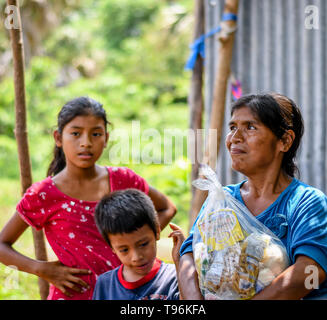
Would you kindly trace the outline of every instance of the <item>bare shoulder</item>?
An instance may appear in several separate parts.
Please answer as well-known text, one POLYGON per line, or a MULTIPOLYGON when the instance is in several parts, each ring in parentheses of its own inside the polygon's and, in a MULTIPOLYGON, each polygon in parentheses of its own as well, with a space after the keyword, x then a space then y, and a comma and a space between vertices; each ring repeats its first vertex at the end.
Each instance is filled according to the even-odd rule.
POLYGON ((96 167, 97 173, 97 177, 95 181, 96 186, 94 186, 94 190, 99 189, 99 193, 103 195, 110 192, 111 191, 110 180, 110 176, 109 178, 110 173, 107 167, 97 165, 96 167))
POLYGON ((109 173, 108 167, 104 166, 96 165, 96 169, 98 178, 103 179, 101 178, 106 178, 108 177, 109 173))
POLYGON ((63 170, 61 171, 52 177, 51 178, 53 182, 57 185, 59 185, 64 184, 67 179, 64 173, 63 174, 63 170))

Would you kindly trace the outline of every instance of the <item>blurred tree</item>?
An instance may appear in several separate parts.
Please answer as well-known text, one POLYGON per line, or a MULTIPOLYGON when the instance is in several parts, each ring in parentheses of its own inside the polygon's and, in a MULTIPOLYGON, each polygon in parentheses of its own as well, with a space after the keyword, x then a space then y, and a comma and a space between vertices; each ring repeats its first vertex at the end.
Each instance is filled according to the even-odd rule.
POLYGON ((161 6, 159 1, 137 0, 121 0, 119 1, 102 1, 100 7, 100 17, 102 21, 102 31, 107 44, 108 48, 121 49, 123 41, 127 38, 131 38, 140 37, 142 33, 142 25, 152 20, 161 6))
MULTIPOLYGON (((20 5, 21 17, 24 32, 23 34, 25 57, 25 62, 28 67, 31 56, 43 54, 43 40, 60 24, 64 17, 81 8, 81 0, 19 0, 20 5)), ((0 28, 0 80, 9 70, 9 63, 11 59, 9 39, 9 34, 2 22, 0 28)), ((6 6, 5 2, 1 4, 1 12, 4 12, 6 6)))
MULTIPOLYGON (((188 54, 188 46, 191 35, 191 25, 192 21, 187 7, 172 2, 168 4, 159 6, 153 11, 150 19, 137 26, 132 30, 138 30, 139 37, 122 37, 119 41, 119 46, 108 51, 108 62, 109 66, 115 66, 116 70, 121 72, 125 79, 149 93, 148 100, 153 106, 167 105, 167 103, 181 102, 186 103, 187 97, 187 87, 184 85, 189 76, 183 72, 185 62, 188 54), (180 79, 184 79, 181 83, 180 79)), ((112 38, 105 38, 111 43, 112 38)), ((128 27, 128 22, 125 27, 132 32, 128 27)))
MULTIPOLYGON (((50 133, 54 129, 57 113, 64 102, 72 97, 87 94, 103 102, 115 124, 125 127, 132 119, 140 119, 144 128, 151 126, 159 129, 176 126, 184 120, 187 125, 187 117, 181 115, 176 120, 176 110, 171 117, 167 112, 157 112, 161 108, 166 111, 169 106, 186 108, 189 74, 183 71, 185 61, 189 52, 188 45, 191 39, 192 21, 190 2, 186 0, 174 1, 122 0, 99 0, 95 2, 91 0, 55 0, 25 0, 22 4, 24 15, 32 23, 34 32, 38 33, 38 29, 44 29, 34 42, 38 44, 33 51, 37 56, 32 57, 26 71, 26 83, 28 119, 32 166, 44 174, 45 168, 50 157, 52 146, 50 133), (53 23, 46 24, 51 18, 53 23)), ((12 79, 7 76, 1 80, 0 93, 0 136, 7 137, 3 146, 4 158, 15 159, 10 143, 15 143, 13 132, 13 94, 12 79)), ((0 41, 0 62, 6 46, 0 41)), ((13 178, 15 162, 11 162, 13 169, 8 171, 13 178)), ((6 39, 6 33, 0 33, 0 38, 6 39)))

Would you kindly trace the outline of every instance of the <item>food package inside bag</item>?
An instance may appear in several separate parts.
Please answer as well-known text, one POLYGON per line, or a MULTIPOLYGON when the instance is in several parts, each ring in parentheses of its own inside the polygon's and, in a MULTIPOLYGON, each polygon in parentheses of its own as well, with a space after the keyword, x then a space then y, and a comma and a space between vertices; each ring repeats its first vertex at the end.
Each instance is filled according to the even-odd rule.
POLYGON ((271 283, 273 279, 289 266, 289 259, 285 247, 279 238, 253 216, 245 206, 232 196, 229 192, 224 190, 219 182, 215 173, 208 165, 200 167, 200 174, 207 179, 198 179, 193 182, 194 186, 202 190, 208 190, 208 196, 202 208, 194 230, 193 239, 193 254, 198 275, 200 290, 205 299, 209 300, 214 299, 223 300, 250 299, 256 294, 271 283))

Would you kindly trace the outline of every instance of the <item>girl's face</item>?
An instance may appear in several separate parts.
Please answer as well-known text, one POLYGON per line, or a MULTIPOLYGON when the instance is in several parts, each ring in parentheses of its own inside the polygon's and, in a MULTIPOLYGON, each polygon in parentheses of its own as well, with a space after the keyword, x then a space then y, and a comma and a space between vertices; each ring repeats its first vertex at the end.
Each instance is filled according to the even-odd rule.
POLYGON ((83 116, 77 116, 64 126, 62 134, 57 131, 54 132, 55 141, 57 146, 62 148, 65 155, 67 166, 72 165, 81 168, 88 168, 94 165, 101 155, 107 143, 108 137, 103 119, 90 115, 83 116))
POLYGON ((261 171, 265 171, 272 166, 281 165, 281 161, 283 157, 283 152, 285 148, 281 140, 276 137, 271 130, 262 123, 251 111, 248 107, 242 107, 234 111, 232 118, 229 124, 230 131, 226 138, 226 145, 231 157, 232 163, 232 168, 237 171, 242 173, 247 176, 261 171))

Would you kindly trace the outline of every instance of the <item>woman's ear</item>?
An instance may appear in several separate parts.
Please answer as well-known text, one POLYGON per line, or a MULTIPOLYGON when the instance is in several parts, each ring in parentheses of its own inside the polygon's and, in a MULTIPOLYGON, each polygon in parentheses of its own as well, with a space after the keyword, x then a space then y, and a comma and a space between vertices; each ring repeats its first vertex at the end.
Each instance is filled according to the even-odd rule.
POLYGON ((61 135, 58 130, 55 130, 53 133, 53 138, 54 136, 55 143, 57 147, 62 147, 62 139, 61 135))
POLYGON ((295 134, 293 130, 287 130, 284 134, 281 139, 282 143, 282 152, 288 152, 288 151, 291 147, 293 143, 295 138, 295 134))

